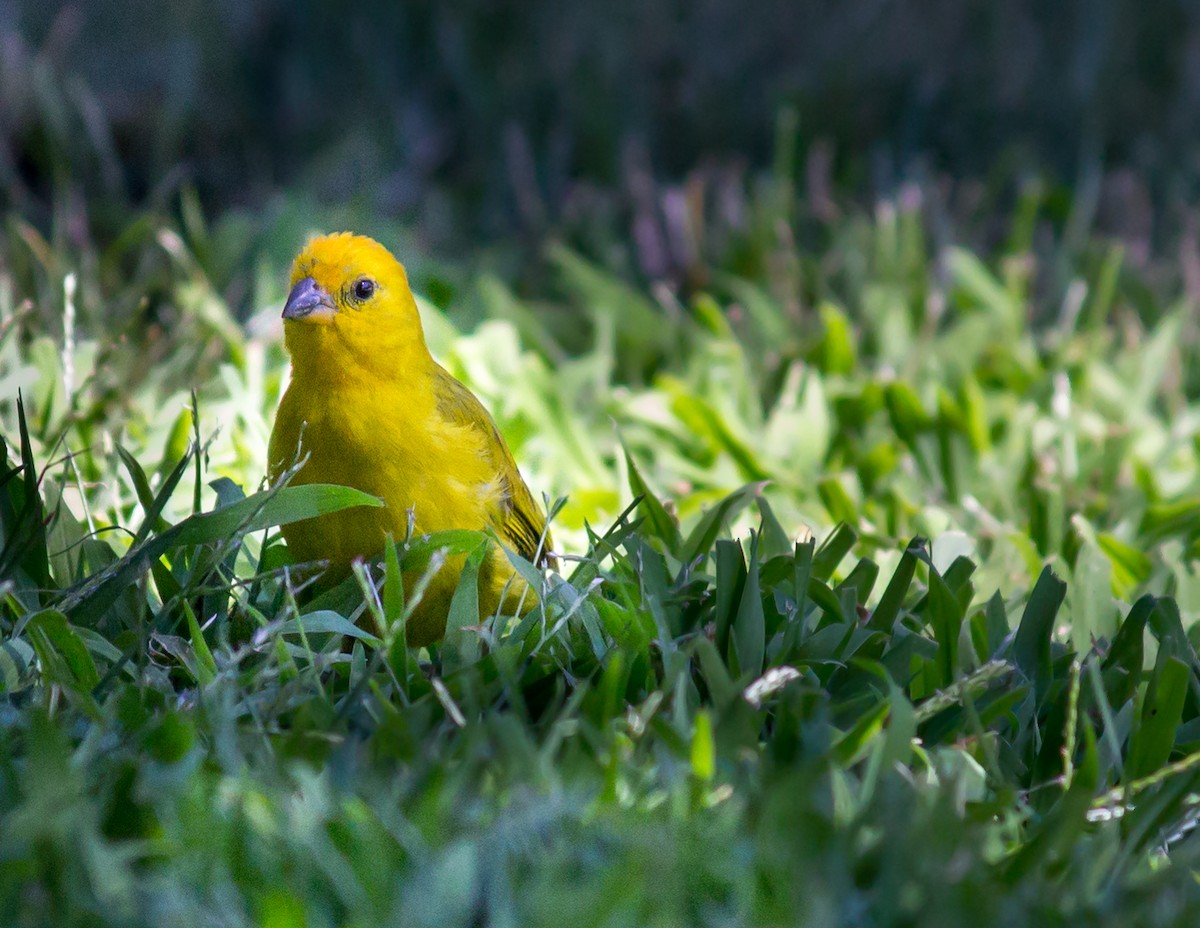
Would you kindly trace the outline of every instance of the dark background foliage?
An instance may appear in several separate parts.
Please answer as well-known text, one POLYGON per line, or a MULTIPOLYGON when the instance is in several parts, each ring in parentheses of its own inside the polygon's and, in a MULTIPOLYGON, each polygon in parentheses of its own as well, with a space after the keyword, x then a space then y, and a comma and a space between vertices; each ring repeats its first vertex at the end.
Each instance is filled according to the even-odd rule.
POLYGON ((260 205, 280 186, 301 184, 327 199, 363 198, 386 214, 421 221, 430 234, 461 243, 522 228, 541 231, 589 204, 588 189, 621 190, 641 171, 674 179, 704 163, 767 165, 780 112, 798 116, 801 162, 818 149, 834 183, 854 191, 886 192, 914 173, 947 171, 961 178, 1029 164, 1070 182, 1099 162, 1155 178, 1146 195, 1158 204, 1186 193, 1195 174, 1200 110, 1200 8, 1183 0, 1065 0, 1049 3, 1032 0, 743 0, 739 2, 505 2, 341 4, 319 0, 226 0, 164 4, 93 0, 59 5, 4 1, 0 9, 0 195, 28 216, 45 215, 67 148, 72 178, 86 180, 88 195, 142 201, 183 178, 196 184, 207 207, 260 205), (68 105, 49 105, 58 87, 68 105))

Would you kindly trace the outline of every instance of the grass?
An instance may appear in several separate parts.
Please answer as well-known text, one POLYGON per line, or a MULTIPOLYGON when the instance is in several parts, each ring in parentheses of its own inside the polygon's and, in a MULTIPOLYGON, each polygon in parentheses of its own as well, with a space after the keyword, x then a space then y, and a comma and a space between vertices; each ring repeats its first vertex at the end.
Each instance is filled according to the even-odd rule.
POLYGON ((540 301, 521 296, 495 271, 455 271, 439 307, 422 305, 431 346, 492 408, 532 486, 554 497, 562 573, 536 577, 542 605, 519 621, 499 615, 479 629, 453 613, 445 643, 417 654, 404 647, 401 566, 487 541, 471 533, 402 540, 338 591, 303 606, 277 525, 364 499, 343 489, 263 486, 266 436, 285 372, 276 317, 285 268, 266 252, 249 300, 262 311, 240 325, 212 270, 245 231, 205 221, 185 202, 179 223, 150 216, 110 247, 42 239, 16 220, 8 224, 0 289, 0 415, 6 443, 0 503, 0 907, 13 925, 806 924, 816 925, 1193 924, 1200 902, 1195 824, 1200 793, 1200 665, 1196 659, 1200 469, 1192 307, 1151 269, 1127 266, 1119 247, 1078 233, 1034 187, 1016 205, 1000 246, 965 247, 972 234, 911 195, 813 227, 779 176, 745 195, 745 222, 698 238, 692 292, 644 286, 559 243, 546 253, 554 282, 540 301))

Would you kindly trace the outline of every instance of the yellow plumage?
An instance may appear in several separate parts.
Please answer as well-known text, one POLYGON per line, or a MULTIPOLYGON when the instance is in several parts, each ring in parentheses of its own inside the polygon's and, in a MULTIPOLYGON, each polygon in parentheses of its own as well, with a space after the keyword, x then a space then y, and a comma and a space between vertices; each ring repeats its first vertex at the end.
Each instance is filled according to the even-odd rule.
MULTIPOLYGON (((370 238, 343 233, 313 239, 296 259, 291 276, 292 291, 284 311, 286 344, 292 358, 292 379, 279 407, 269 445, 269 471, 272 480, 308 455, 292 483, 332 483, 354 487, 382 498, 385 507, 350 509, 283 527, 284 537, 296 562, 328 561, 330 578, 345 576, 353 559, 379 556, 386 532, 403 539, 411 508, 417 534, 450 529, 493 529, 506 544, 531 560, 549 561, 545 521, 492 419, 476 397, 434 361, 426 347, 418 311, 403 267, 384 247, 370 238)), ((419 646, 440 639, 464 559, 452 557, 434 578, 406 628, 409 642, 419 646)), ((480 618, 495 612, 507 582, 513 606, 524 587, 499 549, 493 548, 479 571, 480 618)), ((405 577, 406 591, 417 578, 405 577)))

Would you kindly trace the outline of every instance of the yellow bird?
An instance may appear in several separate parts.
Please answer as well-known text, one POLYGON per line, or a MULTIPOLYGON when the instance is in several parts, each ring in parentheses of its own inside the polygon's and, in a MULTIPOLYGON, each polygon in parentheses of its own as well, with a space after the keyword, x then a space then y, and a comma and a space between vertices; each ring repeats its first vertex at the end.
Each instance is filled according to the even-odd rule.
MULTIPOLYGON (((292 360, 292 379, 278 409, 269 445, 269 473, 272 481, 303 460, 291 483, 330 483, 353 487, 382 498, 383 508, 353 508, 282 527, 295 562, 328 561, 331 580, 346 576, 353 560, 381 555, 386 533, 404 539, 411 509, 416 534, 452 529, 492 530, 510 547, 532 562, 553 566, 545 517, 533 498, 492 418, 475 395, 434 360, 425 343, 420 317, 403 267, 384 246, 365 236, 342 233, 313 238, 294 260, 290 291, 283 313, 286 345, 292 360)), ((444 633, 449 606, 466 558, 450 557, 431 582, 407 626, 408 642, 416 647, 438 640, 444 633)), ((506 608, 514 608, 525 586, 498 547, 493 546, 478 571, 480 619, 497 611, 507 583, 506 608)), ((417 577, 405 575, 405 590, 411 591, 417 577)), ((526 604, 537 600, 530 591, 526 604)))

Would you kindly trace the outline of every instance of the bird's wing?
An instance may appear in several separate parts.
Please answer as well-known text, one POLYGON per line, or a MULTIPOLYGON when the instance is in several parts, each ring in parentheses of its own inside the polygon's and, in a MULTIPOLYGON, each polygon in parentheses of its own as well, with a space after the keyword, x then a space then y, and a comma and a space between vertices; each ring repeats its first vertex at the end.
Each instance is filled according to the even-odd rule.
POLYGON ((434 388, 439 412, 449 421, 470 427, 482 434, 486 453, 501 482, 501 509, 493 528, 527 560, 534 561, 544 532, 545 540, 540 560, 542 566, 553 566, 553 559, 547 554, 551 543, 544 516, 520 474, 516 462, 486 409, 474 394, 441 366, 436 364, 434 388))

